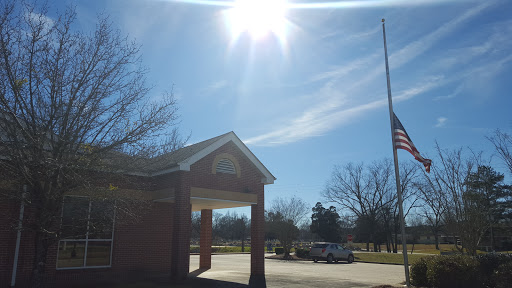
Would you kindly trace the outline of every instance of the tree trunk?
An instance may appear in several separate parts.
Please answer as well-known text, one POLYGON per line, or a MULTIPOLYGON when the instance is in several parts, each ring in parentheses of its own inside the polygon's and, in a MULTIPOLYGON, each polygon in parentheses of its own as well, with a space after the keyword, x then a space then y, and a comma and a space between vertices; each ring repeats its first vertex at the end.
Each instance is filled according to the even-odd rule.
POLYGON ((393 249, 393 253, 397 253, 398 249, 398 235, 399 234, 395 233, 395 239, 393 249))
POLYGON ((289 246, 288 242, 282 242, 283 244, 284 255, 283 258, 286 259, 290 259, 290 244, 289 246))
POLYGON ((48 240, 42 232, 37 232, 35 238, 35 254, 34 258, 33 267, 31 286, 33 288, 40 288, 45 287, 46 281, 45 271, 47 259, 48 247, 48 240))
POLYGON ((437 234, 438 233, 433 234, 436 236, 434 236, 435 238, 435 244, 436 250, 440 250, 439 245, 439 238, 437 234))
POLYGON ((490 240, 491 252, 494 252, 495 248, 494 247, 494 239, 493 226, 491 223, 490 228, 490 240))

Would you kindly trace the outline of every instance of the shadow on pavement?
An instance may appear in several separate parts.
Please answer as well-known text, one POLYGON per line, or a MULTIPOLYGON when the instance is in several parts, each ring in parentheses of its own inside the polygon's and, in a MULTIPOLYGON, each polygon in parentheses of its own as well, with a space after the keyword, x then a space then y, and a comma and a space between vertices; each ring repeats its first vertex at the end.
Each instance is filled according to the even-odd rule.
MULTIPOLYGON (((193 288, 208 287, 231 288, 240 288, 251 287, 249 286, 250 285, 233 282, 232 282, 210 279, 188 276, 190 277, 180 283, 180 288, 182 284, 184 288, 185 287, 189 287, 193 288)), ((191 272, 193 273, 197 271, 198 270, 191 272)))
POLYGON ((198 276, 204 272, 208 271, 209 270, 211 269, 207 268, 200 268, 198 269, 197 269, 189 273, 189 277, 196 277, 198 276))
POLYGON ((249 287, 249 285, 233 282, 224 281, 204 278, 198 277, 199 275, 211 269, 205 268, 199 268, 189 273, 188 278, 180 283, 186 287, 226 287, 230 288, 249 287))

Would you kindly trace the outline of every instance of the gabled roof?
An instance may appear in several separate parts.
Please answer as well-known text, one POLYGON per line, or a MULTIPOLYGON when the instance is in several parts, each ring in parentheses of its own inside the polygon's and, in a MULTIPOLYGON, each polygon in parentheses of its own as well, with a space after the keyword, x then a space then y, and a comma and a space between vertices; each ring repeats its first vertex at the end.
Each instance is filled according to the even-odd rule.
POLYGON ((152 176, 159 175, 176 171, 190 171, 190 166, 230 141, 232 141, 263 175, 262 183, 267 184, 273 184, 276 179, 270 172, 236 135, 232 130, 231 132, 197 143, 187 146, 170 153, 162 155, 151 160, 152 164, 148 165, 144 170, 152 176))

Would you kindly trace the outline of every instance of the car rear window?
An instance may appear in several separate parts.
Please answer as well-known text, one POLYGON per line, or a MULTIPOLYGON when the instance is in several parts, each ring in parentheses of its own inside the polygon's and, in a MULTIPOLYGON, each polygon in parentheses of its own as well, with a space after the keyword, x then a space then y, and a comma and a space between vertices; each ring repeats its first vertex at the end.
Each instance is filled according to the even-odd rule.
POLYGON ((325 248, 330 244, 315 244, 311 247, 314 248, 325 248))

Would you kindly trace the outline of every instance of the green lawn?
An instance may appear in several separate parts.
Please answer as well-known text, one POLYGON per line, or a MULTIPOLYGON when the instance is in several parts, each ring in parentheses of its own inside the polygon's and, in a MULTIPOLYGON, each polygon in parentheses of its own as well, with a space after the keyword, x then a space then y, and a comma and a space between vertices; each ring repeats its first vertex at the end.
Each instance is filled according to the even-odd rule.
MULTIPOLYGON (((215 246, 213 247, 212 248, 212 253, 238 253, 242 252, 242 250, 240 246, 215 246)), ((190 249, 190 253, 199 253, 200 251, 200 247, 198 246, 191 246, 190 249)), ((249 252, 251 251, 251 247, 246 247, 248 246, 244 247, 244 252, 249 252)))
MULTIPOLYGON (((355 261, 359 261, 375 263, 398 264, 404 264, 403 254, 399 253, 398 254, 392 253, 384 253, 362 252, 354 253, 355 261)), ((414 264, 419 259, 423 257, 432 257, 431 255, 417 254, 408 254, 408 264, 414 264)))
MULTIPOLYGON (((440 250, 436 250, 434 244, 415 244, 413 253, 418 253, 435 254, 439 255, 441 250, 442 251, 454 251, 455 249, 454 245, 452 244, 440 244, 439 246, 440 250)), ((351 246, 353 247, 357 247, 365 250, 366 248, 366 243, 352 243, 351 246)), ((407 246, 408 254, 410 254, 413 248, 412 244, 408 243, 407 246)), ((402 251, 402 245, 398 245, 398 251, 402 251)), ((373 243, 370 243, 370 249, 373 249, 373 243)), ((385 244, 380 247, 385 251, 385 244)))

